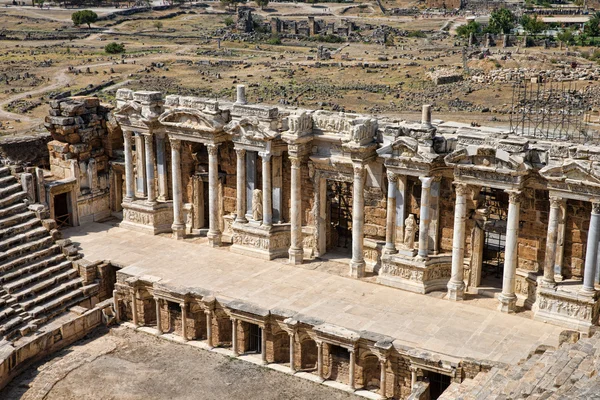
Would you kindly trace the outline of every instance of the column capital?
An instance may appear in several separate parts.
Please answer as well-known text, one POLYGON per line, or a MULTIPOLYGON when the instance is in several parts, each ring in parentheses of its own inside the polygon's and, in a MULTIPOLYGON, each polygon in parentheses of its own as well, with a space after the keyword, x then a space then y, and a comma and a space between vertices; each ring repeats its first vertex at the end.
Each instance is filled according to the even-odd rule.
POLYGON ((127 140, 131 140, 133 135, 133 132, 130 130, 123 130, 123 134, 124 138, 129 139, 127 140))
POLYGON ((354 176, 356 177, 363 174, 365 170, 365 165, 362 163, 358 162, 354 162, 353 164, 353 168, 354 176))
POLYGON ((389 181, 395 183, 396 183, 398 176, 396 173, 389 171, 386 172, 388 180, 389 181))
POLYGON ((592 214, 600 214, 600 201, 596 200, 597 201, 592 201, 592 214))
POLYGON ((176 150, 180 150, 181 148, 181 140, 179 139, 169 137, 170 145, 171 143, 171 148, 175 149, 176 150))
POLYGON ((290 154, 288 158, 289 158, 290 161, 293 168, 299 168, 301 165, 301 160, 299 156, 290 154))
POLYGON ((186 302, 183 302, 179 303, 179 304, 182 309, 186 307, 186 302))
POLYGON ((461 182, 454 182, 455 190, 457 195, 461 195, 462 196, 467 194, 468 190, 468 184, 461 182))
POLYGON ((245 156, 246 152, 246 149, 240 148, 235 148, 236 155, 239 157, 241 157, 245 156))
POLYGON ((425 188, 430 188, 434 178, 430 176, 422 176, 418 178, 422 183, 422 187, 425 188))
POLYGON ((209 155, 217 155, 218 151, 218 147, 220 146, 220 143, 208 143, 210 144, 206 144, 207 150, 209 155))
POLYGON ((550 207, 553 208, 560 208, 564 202, 564 201, 561 197, 557 196, 550 196, 550 207))
POLYGON ((506 190, 506 192, 509 196, 509 203, 515 204, 519 204, 521 202, 522 198, 522 193, 521 191, 511 190, 506 190))
POLYGON ((258 152, 258 154, 264 162, 266 162, 270 161, 271 157, 272 157, 272 153, 271 153, 267 151, 260 151, 262 152, 258 152))

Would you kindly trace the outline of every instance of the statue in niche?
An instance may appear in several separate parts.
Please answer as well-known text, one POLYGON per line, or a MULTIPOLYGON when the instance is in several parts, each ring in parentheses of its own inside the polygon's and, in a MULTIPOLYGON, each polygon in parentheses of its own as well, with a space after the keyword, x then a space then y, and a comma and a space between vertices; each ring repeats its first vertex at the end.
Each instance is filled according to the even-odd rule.
POLYGON ((262 213, 263 206, 262 205, 262 191, 259 189, 254 189, 252 199, 252 218, 256 221, 261 221, 263 216, 262 213))
POLYGON ((408 249, 414 249, 414 240, 416 228, 416 223, 414 215, 410 214, 405 220, 404 235, 404 241, 403 239, 404 246, 408 249))

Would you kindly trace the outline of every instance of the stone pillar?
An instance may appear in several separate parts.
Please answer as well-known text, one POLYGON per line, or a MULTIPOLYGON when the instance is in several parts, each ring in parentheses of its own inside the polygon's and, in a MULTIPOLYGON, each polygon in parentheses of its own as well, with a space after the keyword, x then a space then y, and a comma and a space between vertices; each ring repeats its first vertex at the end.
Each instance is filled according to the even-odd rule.
POLYGON ((246 181, 246 150, 242 149, 236 149, 237 162, 236 177, 236 222, 244 223, 247 222, 246 216, 246 195, 245 191, 246 181))
POLYGON ((145 147, 146 174, 147 184, 147 202, 150 206, 156 204, 155 172, 154 169, 155 163, 155 158, 153 146, 153 137, 149 135, 144 135, 145 147))
POLYGON ((240 85, 237 85, 237 98, 235 104, 242 105, 247 104, 246 96, 245 91, 245 85, 240 85))
POLYGON ((382 359, 384 360, 380 360, 380 394, 383 399, 387 399, 386 392, 386 378, 387 374, 386 373, 387 359, 382 359))
POLYGON ((206 322, 207 342, 209 347, 211 348, 213 347, 212 332, 212 311, 208 310, 205 310, 206 322))
POLYGON ((521 192, 509 191, 509 203, 507 221, 505 248, 505 256, 502 292, 498 297, 500 301, 500 311, 505 312, 514 312, 516 307, 515 282, 517 262, 517 245, 519 225, 520 203, 521 192))
POLYGON ((556 256, 554 266, 555 281, 562 281, 563 277, 562 274, 562 266, 564 258, 564 244, 566 224, 566 214, 567 200, 563 200, 561 203, 561 207, 560 218, 558 228, 557 241, 556 256))
POLYGON ((433 127, 431 121, 431 116, 432 118, 431 111, 431 105, 423 105, 422 108, 422 116, 421 127, 426 129, 430 129, 433 127))
POLYGON ((365 273, 364 248, 364 191, 365 169, 363 163, 355 163, 353 167, 354 173, 353 189, 352 228, 352 259, 350 265, 350 277, 359 278, 363 277, 365 273))
POLYGON ((262 226, 267 227, 267 228, 272 226, 272 192, 271 167, 270 162, 271 158, 271 154, 267 153, 262 153, 260 154, 262 161, 262 182, 263 210, 263 215, 262 226))
POLYGON ((161 307, 162 299, 158 298, 159 297, 154 297, 156 306, 156 312, 157 330, 159 334, 163 333, 162 329, 161 318, 161 307))
POLYGON ((554 287, 556 284, 554 277, 554 266, 556 258, 558 231, 558 226, 561 215, 561 211, 560 199, 556 197, 550 197, 550 209, 548 227, 544 268, 544 276, 542 281, 543 285, 550 287, 554 287))
POLYGON ((389 172, 387 173, 388 179, 387 210, 386 221, 386 237, 385 252, 388 254, 393 254, 397 252, 395 245, 396 231, 396 206, 397 176, 393 173, 389 172))
POLYGON ((261 330, 261 356, 262 364, 267 364, 267 356, 266 349, 267 345, 266 334, 266 327, 262 327, 261 330))
POLYGON ((232 351, 235 357, 239 355, 238 351, 237 334, 237 319, 233 318, 232 319, 232 351))
POLYGON ((316 341, 317 347, 318 356, 317 363, 317 374, 320 379, 323 379, 323 351, 322 346, 323 348, 323 343, 320 341, 316 341))
POLYGON ((132 131, 123 131, 124 141, 125 172, 126 189, 126 193, 123 200, 126 202, 130 202, 134 200, 135 196, 134 181, 134 171, 132 149, 132 131))
POLYGON ((218 192, 219 188, 218 173, 218 150, 219 144, 208 144, 207 146, 209 162, 209 169, 208 173, 209 177, 209 229, 207 234, 208 242, 211 247, 219 247, 221 244, 221 233, 219 225, 219 215, 218 192))
POLYGON ((183 239, 185 234, 185 225, 183 221, 183 205, 182 188, 181 165, 181 141, 177 139, 170 139, 171 149, 171 158, 172 164, 171 168, 172 172, 173 198, 173 212, 174 216, 172 226, 173 236, 176 239, 183 239))
MULTIPOLYGON (((22 189, 27 195, 28 200, 31 202, 35 202, 35 192, 34 179, 33 174, 29 173, 21 173, 20 176, 21 185, 22 189)), ((91 164, 91 159, 90 162, 91 164)))
POLYGON ((294 333, 293 331, 289 333, 289 340, 290 340, 289 344, 290 352, 289 356, 290 360, 290 369, 293 374, 296 371, 295 366, 295 331, 294 333))
POLYGON ((183 341, 187 341, 188 340, 187 335, 187 313, 186 304, 187 303, 184 302, 180 303, 181 312, 182 326, 182 337, 183 341))
POLYGON ((168 182, 167 169, 165 149, 165 135, 161 133, 162 134, 155 134, 156 142, 156 158, 158 178, 158 200, 163 201, 168 201, 168 182))
POLYGON ((113 305, 115 313, 115 320, 118 324, 121 320, 120 309, 119 305, 118 294, 119 293, 115 290, 113 290, 113 305))
POLYGON ((417 369, 414 367, 410 367, 411 375, 411 389, 413 389, 417 381, 417 369))
POLYGON ((136 196, 144 199, 147 195, 146 179, 145 166, 145 142, 142 135, 138 133, 135 134, 136 150, 136 168, 137 172, 136 187, 136 196))
POLYGON ((132 317, 134 326, 137 327, 138 325, 138 315, 137 304, 136 293, 136 289, 133 289, 132 294, 132 317))
POLYGON ((464 280, 464 254, 465 236, 466 214, 467 208, 466 203, 467 185, 463 183, 456 183, 456 197, 454 215, 454 227, 453 236, 452 257, 451 278, 447 285, 448 289, 448 300, 463 300, 465 287, 464 280))
POLYGON ((272 218, 275 223, 279 224, 283 223, 282 207, 283 201, 282 195, 283 185, 283 177, 282 173, 283 169, 283 158, 280 154, 279 156, 273 156, 271 161, 272 179, 272 218))
POLYGON ((349 385, 354 391, 355 387, 355 349, 348 349, 350 357, 349 366, 349 385))
POLYGON ((594 284, 596 268, 599 241, 600 237, 600 202, 593 202, 588 234, 585 258, 583 286, 580 292, 584 295, 593 295, 595 292, 594 284))
POLYGON ((407 177, 404 175, 399 175, 397 182, 396 209, 396 238, 401 241, 403 241, 404 235, 404 228, 406 209, 406 187, 407 177))
POLYGON ((434 179, 431 177, 419 177, 422 183, 421 197, 420 214, 419 236, 418 247, 418 256, 421 258, 428 258, 429 233, 430 213, 429 205, 431 184, 434 179))
POLYGON ((38 168, 36 167, 35 171, 37 191, 37 201, 41 204, 47 206, 46 193, 44 182, 44 172, 42 168, 38 168))
POLYGON ((257 158, 257 151, 248 151, 246 154, 246 210, 247 220, 248 218, 252 219, 252 205, 253 193, 256 188, 257 172, 256 166, 257 158))
POLYGON ((428 247, 429 253, 436 255, 439 253, 439 201, 441 186, 441 176, 436 176, 431 184, 429 208, 430 216, 429 233, 428 231, 429 239, 428 247))
POLYGON ((301 187, 301 159, 296 155, 290 154, 289 158, 291 162, 291 196, 290 200, 291 204, 290 216, 291 230, 291 245, 289 251, 289 262, 293 265, 300 265, 303 261, 303 245, 302 222, 302 210, 301 187))

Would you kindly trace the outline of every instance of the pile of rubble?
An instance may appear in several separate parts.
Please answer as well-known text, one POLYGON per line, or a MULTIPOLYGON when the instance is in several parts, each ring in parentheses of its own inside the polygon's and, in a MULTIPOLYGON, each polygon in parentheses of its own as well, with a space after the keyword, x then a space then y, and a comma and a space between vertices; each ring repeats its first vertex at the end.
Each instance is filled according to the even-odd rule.
POLYGON ((577 67, 573 68, 569 66, 562 69, 558 69, 548 70, 549 69, 540 70, 533 68, 520 68, 496 69, 486 72, 481 71, 477 72, 473 71, 471 80, 478 83, 492 83, 497 82, 501 83, 508 82, 513 82, 521 78, 528 79, 540 76, 545 80, 557 82, 570 81, 575 81, 598 80, 600 77, 600 67, 587 68, 577 67))

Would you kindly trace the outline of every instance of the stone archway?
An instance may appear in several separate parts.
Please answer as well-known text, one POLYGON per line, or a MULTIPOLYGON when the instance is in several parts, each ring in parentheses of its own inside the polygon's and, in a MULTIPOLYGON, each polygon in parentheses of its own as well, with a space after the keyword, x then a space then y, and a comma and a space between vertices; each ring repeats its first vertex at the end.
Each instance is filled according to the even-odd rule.
POLYGON ((309 338, 304 338, 300 343, 300 370, 313 370, 317 367, 318 351, 317 345, 315 341, 309 338))
POLYGON ((286 331, 281 331, 273 336, 273 359, 275 363, 290 363, 290 346, 289 335, 286 331))
POLYGON ((378 357, 372 354, 368 354, 361 359, 362 375, 362 385, 365 389, 370 390, 376 390, 380 389, 381 369, 380 361, 378 357))

